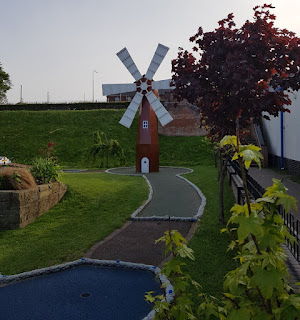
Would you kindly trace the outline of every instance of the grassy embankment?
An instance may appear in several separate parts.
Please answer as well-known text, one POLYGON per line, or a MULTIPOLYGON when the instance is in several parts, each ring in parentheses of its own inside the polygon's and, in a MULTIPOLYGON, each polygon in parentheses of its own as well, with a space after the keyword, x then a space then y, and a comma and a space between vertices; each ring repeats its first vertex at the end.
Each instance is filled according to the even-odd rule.
MULTIPOLYGON (((127 165, 134 165, 135 161, 135 140, 137 128, 137 119, 135 119, 130 129, 125 128, 118 123, 125 110, 92 110, 88 111, 42 111, 38 112, 18 111, 0 111, 1 132, 0 139, 0 153, 15 162, 30 164, 33 158, 37 156, 40 147, 44 147, 51 141, 56 143, 55 148, 59 163, 62 167, 91 168, 100 166, 100 161, 95 163, 90 155, 90 150, 93 144, 93 133, 98 130, 106 133, 108 139, 114 139, 118 140, 124 150, 127 162, 127 165)), ((207 164, 210 160, 210 154, 202 154, 202 148, 199 142, 200 137, 168 137, 160 136, 160 165, 167 165, 186 164, 193 165, 200 164, 202 160, 207 164)), ((118 165, 117 160, 110 159, 110 167, 118 165)))
MULTIPOLYGON (((147 197, 147 188, 143 180, 138 178, 110 176, 102 174, 66 174, 63 179, 69 186, 69 190, 62 202, 24 229, 0 232, 0 272, 9 274, 37 268, 78 258, 92 245, 123 224, 130 215, 147 197), (128 195, 128 187, 133 191, 128 195)), ((108 137, 119 140, 124 149, 129 166, 134 164, 135 148, 136 120, 130 130, 117 125, 123 111, 90 111, 0 112, 0 120, 4 127, 1 142, 1 152, 19 162, 29 163, 37 154, 38 148, 44 146, 51 140, 55 142, 59 163, 67 167, 93 167, 96 165, 89 161, 88 153, 93 141, 93 131, 98 130, 106 132, 108 137)), ((160 164, 165 165, 190 166, 196 171, 186 176, 201 189, 207 199, 207 204, 198 229, 189 245, 195 252, 196 262, 188 262, 187 268, 192 277, 202 285, 204 292, 219 296, 222 289, 223 278, 227 271, 234 267, 230 254, 226 254, 227 246, 230 241, 226 235, 220 234, 220 227, 218 223, 218 181, 209 147, 198 137, 160 137, 160 164)), ((225 184, 225 208, 228 213, 234 198, 229 187, 225 184)))

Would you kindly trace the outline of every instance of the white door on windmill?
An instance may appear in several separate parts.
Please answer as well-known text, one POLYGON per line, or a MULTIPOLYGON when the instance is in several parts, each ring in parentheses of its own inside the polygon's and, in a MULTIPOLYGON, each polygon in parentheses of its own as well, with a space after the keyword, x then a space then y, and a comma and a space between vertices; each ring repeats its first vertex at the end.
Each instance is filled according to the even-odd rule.
POLYGON ((149 173, 149 159, 147 157, 143 157, 141 160, 141 173, 149 173))

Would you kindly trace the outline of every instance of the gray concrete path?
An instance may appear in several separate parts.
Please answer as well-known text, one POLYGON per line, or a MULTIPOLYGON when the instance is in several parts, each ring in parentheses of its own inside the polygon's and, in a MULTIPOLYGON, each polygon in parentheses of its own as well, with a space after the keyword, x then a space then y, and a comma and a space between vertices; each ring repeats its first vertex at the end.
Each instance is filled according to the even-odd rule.
MULTIPOLYGON (((162 167, 159 172, 144 174, 151 184, 153 191, 153 195, 149 204, 139 213, 137 217, 154 217, 152 216, 160 217, 164 216, 190 218, 194 217, 198 212, 201 203, 201 199, 194 187, 184 180, 176 176, 178 174, 182 174, 190 172, 192 170, 183 168, 162 167)), ((136 173, 134 168, 118 168, 109 171, 115 174, 137 175, 141 175, 140 173, 136 173)), ((188 174, 183 176, 188 178, 188 174)))
POLYGON ((250 167, 250 168, 248 172, 262 187, 266 188, 272 185, 273 183, 272 178, 278 179, 282 181, 284 185, 288 190, 288 194, 296 198, 297 202, 298 210, 293 212, 296 218, 297 217, 300 221, 300 184, 295 182, 294 182, 286 176, 286 175, 268 168, 264 168, 260 169, 255 167, 250 167))

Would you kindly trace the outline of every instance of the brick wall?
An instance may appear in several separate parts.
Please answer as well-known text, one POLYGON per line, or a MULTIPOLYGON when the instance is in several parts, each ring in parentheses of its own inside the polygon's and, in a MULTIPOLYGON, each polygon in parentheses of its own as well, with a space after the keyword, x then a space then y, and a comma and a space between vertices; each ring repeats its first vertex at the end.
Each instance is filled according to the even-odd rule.
POLYGON ((0 190, 0 230, 15 229, 20 227, 24 227, 35 220, 39 216, 59 202, 64 195, 67 189, 67 185, 56 182, 52 184, 41 185, 34 189, 11 191, 13 190, 0 190))
POLYGON ((174 120, 165 126, 163 127, 158 123, 158 132, 163 135, 170 136, 203 136, 207 135, 207 131, 201 128, 200 127, 200 115, 198 110, 190 105, 189 103, 185 101, 178 103, 171 100, 167 100, 164 104, 166 108, 174 120))

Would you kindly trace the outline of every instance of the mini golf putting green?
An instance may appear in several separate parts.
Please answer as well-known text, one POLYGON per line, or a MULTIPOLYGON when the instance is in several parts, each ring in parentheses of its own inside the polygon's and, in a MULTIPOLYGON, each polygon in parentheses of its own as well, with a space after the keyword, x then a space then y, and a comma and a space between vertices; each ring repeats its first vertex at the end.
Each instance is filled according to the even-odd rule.
MULTIPOLYGON (((26 279, 7 284, 0 288, 0 298, 1 318, 8 320, 13 319, 28 319, 32 320, 49 319, 101 319, 106 320, 115 319, 121 319, 140 320, 147 316, 152 310, 152 305, 145 301, 144 296, 147 291, 155 291, 158 295, 163 293, 159 283, 155 279, 155 273, 143 270, 128 268, 119 265, 112 267, 98 265, 78 264, 80 265, 70 266, 66 269, 53 272, 53 266, 51 272, 44 271, 41 275, 29 276, 26 279)), ((7 279, 14 277, 19 275, 14 276, 8 276, 7 279)))

